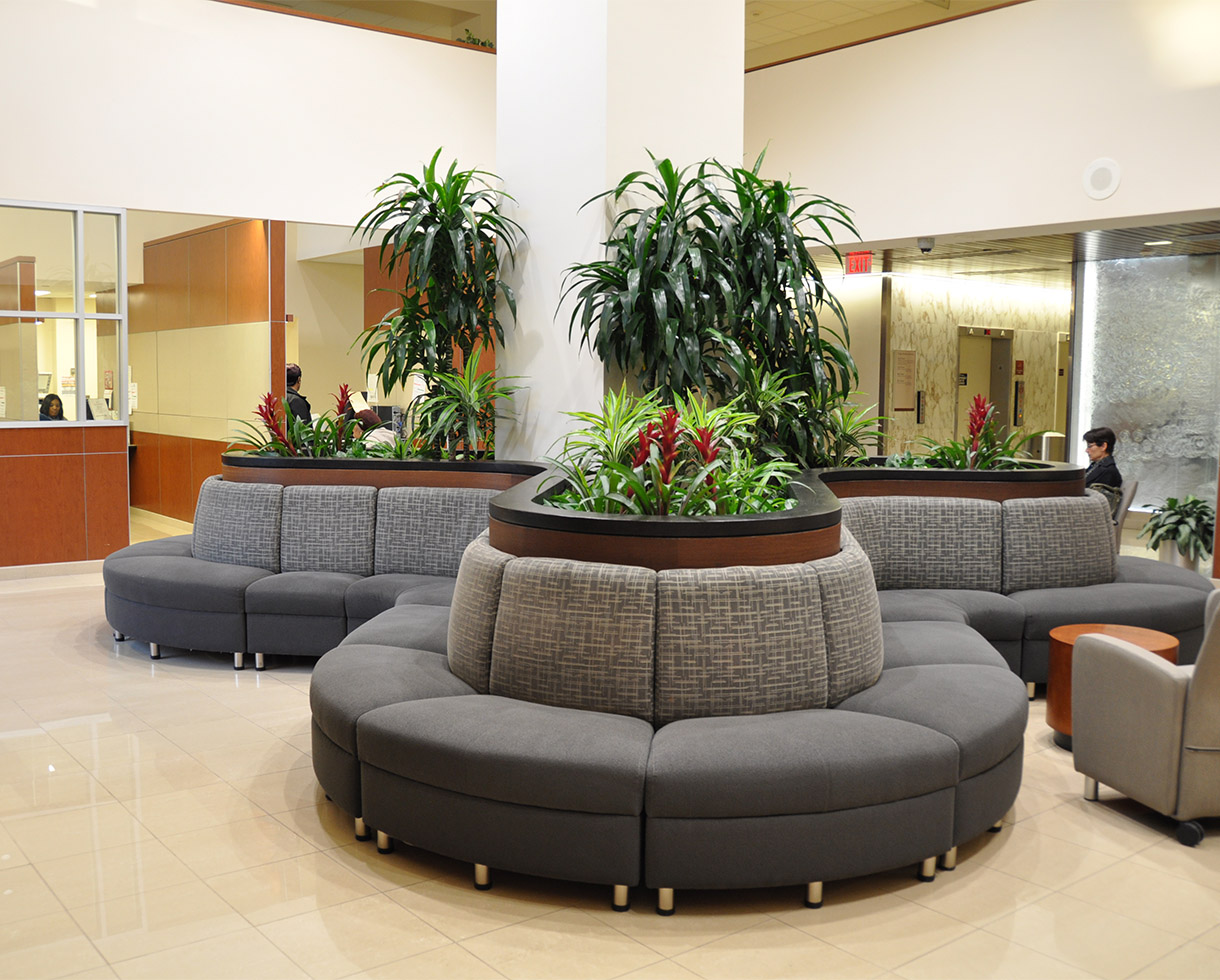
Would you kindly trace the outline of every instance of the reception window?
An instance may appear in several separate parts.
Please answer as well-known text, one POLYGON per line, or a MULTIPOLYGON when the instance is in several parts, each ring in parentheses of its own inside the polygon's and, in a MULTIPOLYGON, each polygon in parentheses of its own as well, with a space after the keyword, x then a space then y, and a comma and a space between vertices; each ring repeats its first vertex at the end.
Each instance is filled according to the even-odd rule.
POLYGON ((128 413, 126 354, 126 282, 125 265, 126 215, 123 209, 0 201, 0 424, 34 422, 46 417, 77 421, 126 421, 128 413))

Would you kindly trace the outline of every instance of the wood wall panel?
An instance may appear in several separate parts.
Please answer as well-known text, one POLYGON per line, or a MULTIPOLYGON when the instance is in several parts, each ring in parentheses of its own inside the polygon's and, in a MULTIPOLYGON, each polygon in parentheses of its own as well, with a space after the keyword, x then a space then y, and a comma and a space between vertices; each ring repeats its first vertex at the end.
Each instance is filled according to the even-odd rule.
POLYGON ((221 474, 221 455, 227 447, 227 442, 197 439, 190 439, 192 493, 190 501, 191 515, 183 520, 193 520, 195 506, 197 502, 200 486, 207 477, 221 474))
POLYGON ((132 431, 132 439, 136 448, 131 457, 130 476, 130 498, 131 506, 157 513, 161 513, 160 482, 160 436, 155 433, 132 431))
POLYGON ((226 239, 227 318, 222 322, 231 323, 249 323, 271 320, 269 301, 269 248, 266 221, 252 220, 224 228, 226 239))
POLYGON ((389 312, 401 305, 401 300, 392 292, 385 292, 384 289, 403 290, 406 276, 405 267, 401 268, 392 280, 379 265, 379 246, 369 246, 363 250, 364 266, 364 325, 366 329, 375 325, 389 312))
POLYGON ((145 286, 153 295, 150 309, 152 330, 180 329, 189 326, 188 285, 189 267, 189 251, 187 241, 183 239, 167 241, 154 246, 146 246, 144 250, 145 286))
POLYGON ((268 285, 270 309, 269 319, 281 322, 285 321, 285 279, 286 245, 285 240, 286 226, 284 221, 269 221, 267 225, 267 239, 270 252, 268 274, 268 285))
POLYGON ((188 294, 189 326, 193 327, 218 325, 230 322, 226 313, 226 229, 222 228, 201 234, 192 235, 183 241, 188 247, 188 294))
POLYGON ((91 559, 103 559, 113 552, 129 544, 128 461, 125 443, 122 452, 103 452, 89 453, 84 456, 84 487, 86 534, 86 558, 91 559))
POLYGON ((160 435, 160 513, 173 518, 186 521, 193 520, 193 502, 191 475, 191 440, 184 437, 160 435))
POLYGON ((13 456, 42 456, 60 454, 80 455, 84 450, 82 426, 65 423, 46 422, 34 427, 26 427, 0 430, 0 457, 13 456))
POLYGON ((0 565, 6 566, 84 560, 87 554, 86 541, 84 478, 84 456, 67 454, 19 455, 0 459, 0 499, 5 503, 0 509, 0 565))
POLYGON ((127 431, 125 427, 113 426, 101 426, 97 427, 82 427, 85 454, 96 453, 127 453, 127 431))

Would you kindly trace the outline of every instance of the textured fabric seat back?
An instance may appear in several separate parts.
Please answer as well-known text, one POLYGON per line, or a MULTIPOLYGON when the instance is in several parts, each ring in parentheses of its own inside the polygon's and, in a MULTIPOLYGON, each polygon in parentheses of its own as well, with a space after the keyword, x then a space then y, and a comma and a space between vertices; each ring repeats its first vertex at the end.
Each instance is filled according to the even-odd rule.
POLYGON ((753 714, 826 707, 828 687, 827 652, 822 627, 822 607, 818 576, 809 563, 788 565, 666 570, 657 573, 655 723, 659 726, 686 718, 753 714))
POLYGON ((488 489, 463 488, 398 487, 382 489, 377 496, 376 532, 374 570, 376 574, 399 573, 456 576, 466 546, 488 528, 488 501, 500 491, 488 489))
POLYGON ((1109 504, 1101 494, 1088 490, 1083 497, 1060 496, 1010 499, 1003 502, 1003 593, 1008 594, 1025 590, 1078 587, 1113 582, 1116 575, 1114 533, 1109 504))
POLYGON ((657 573, 647 568, 548 558, 515 558, 504 565, 492 649, 489 688, 490 694, 550 705, 634 716, 651 722, 653 718, 653 657, 657 573))
POLYGON ((873 685, 880 676, 883 664, 882 622, 879 600, 869 559, 850 531, 845 526, 841 532, 841 550, 838 555, 810 562, 808 566, 816 572, 819 586, 822 626, 825 639, 828 679, 827 706, 832 707, 851 695, 873 685))
POLYGON ((367 576, 373 574, 373 561, 376 488, 360 486, 287 486, 283 492, 280 556, 280 570, 284 572, 307 571, 329 571, 367 576))
POLYGON ((1220 590, 1210 593, 1205 612, 1206 633, 1196 661, 1186 697, 1178 806, 1180 820, 1220 815, 1220 618, 1220 590))
POLYGON ((450 671, 481 694, 489 693, 492 646, 499 606, 504 568, 514 557, 489 546, 487 531, 483 533, 465 548, 456 579, 448 627, 447 650, 450 671))
POLYGON ((283 487, 278 485, 225 482, 217 475, 205 480, 200 489, 195 515, 191 547, 193 557, 209 561, 262 568, 272 572, 281 571, 281 514, 283 487))
POLYGON ((940 588, 1001 591, 1001 510, 998 502, 965 498, 894 496, 848 498, 841 501, 843 527, 850 531, 869 559, 877 589, 940 588))

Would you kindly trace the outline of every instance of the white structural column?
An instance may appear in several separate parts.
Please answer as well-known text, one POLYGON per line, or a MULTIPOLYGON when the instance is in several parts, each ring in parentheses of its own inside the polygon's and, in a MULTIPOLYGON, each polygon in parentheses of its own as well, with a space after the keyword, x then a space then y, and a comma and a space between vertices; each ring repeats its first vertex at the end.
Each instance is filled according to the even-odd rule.
POLYGON ((647 150, 683 165, 711 157, 740 163, 743 137, 744 65, 744 0, 499 0, 497 11, 497 170, 518 205, 511 211, 530 237, 508 277, 518 292, 518 319, 508 327, 497 374, 520 376, 528 389, 515 396, 516 420, 499 423, 496 455, 507 460, 543 456, 570 426, 562 412, 596 407, 603 392, 603 366, 587 349, 579 351, 579 336, 568 341, 569 302, 559 309, 563 272, 571 263, 599 259, 607 225, 605 208, 594 204, 581 212, 581 204, 612 186, 629 171, 648 167, 647 150))

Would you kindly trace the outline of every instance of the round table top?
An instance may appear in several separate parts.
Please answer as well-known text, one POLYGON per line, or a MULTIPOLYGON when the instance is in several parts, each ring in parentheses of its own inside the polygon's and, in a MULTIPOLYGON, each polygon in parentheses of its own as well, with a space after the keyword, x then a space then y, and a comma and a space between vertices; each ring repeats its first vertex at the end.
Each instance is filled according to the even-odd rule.
POLYGON ((1154 653, 1160 653, 1178 650, 1179 640, 1170 634, 1160 631, 1147 628, 1113 624, 1087 623, 1085 624, 1067 624, 1052 628, 1049 633, 1052 640, 1056 640, 1070 646, 1082 635, 1089 633, 1098 633, 1118 638, 1137 645, 1154 653))

